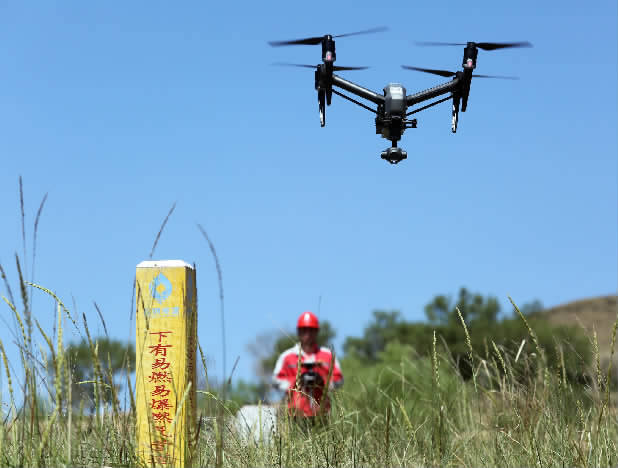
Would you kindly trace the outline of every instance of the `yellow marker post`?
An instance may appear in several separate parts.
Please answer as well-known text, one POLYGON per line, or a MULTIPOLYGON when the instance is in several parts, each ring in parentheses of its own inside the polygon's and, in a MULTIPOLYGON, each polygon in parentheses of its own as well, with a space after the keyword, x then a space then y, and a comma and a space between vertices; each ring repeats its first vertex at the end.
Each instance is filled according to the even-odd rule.
POLYGON ((144 261, 137 265, 136 272, 136 422, 138 455, 147 466, 191 466, 192 442, 196 426, 196 350, 197 308, 196 273, 192 266, 180 260, 144 261))

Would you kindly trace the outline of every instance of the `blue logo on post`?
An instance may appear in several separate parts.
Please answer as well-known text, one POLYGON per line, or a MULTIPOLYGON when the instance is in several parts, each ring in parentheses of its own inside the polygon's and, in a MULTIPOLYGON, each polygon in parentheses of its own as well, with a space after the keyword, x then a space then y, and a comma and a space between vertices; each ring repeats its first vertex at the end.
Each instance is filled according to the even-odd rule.
POLYGON ((160 272, 150 283, 150 291, 152 298, 161 303, 167 299, 171 295, 172 291, 172 285, 168 278, 160 272))

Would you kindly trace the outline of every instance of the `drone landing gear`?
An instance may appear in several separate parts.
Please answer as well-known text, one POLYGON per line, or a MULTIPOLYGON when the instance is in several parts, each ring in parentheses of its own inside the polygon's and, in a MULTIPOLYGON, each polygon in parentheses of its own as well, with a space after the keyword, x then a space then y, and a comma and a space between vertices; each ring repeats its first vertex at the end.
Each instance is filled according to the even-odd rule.
POLYGON ((385 149, 381 154, 381 158, 386 160, 391 164, 396 164, 407 158, 407 152, 400 148, 396 146, 396 141, 392 141, 392 147, 385 149))
POLYGON ((456 133, 457 130, 458 118, 460 99, 459 95, 455 94, 453 94, 452 116, 452 133, 456 133))
POLYGON ((325 92, 321 89, 318 93, 319 110, 321 127, 325 127, 325 92))

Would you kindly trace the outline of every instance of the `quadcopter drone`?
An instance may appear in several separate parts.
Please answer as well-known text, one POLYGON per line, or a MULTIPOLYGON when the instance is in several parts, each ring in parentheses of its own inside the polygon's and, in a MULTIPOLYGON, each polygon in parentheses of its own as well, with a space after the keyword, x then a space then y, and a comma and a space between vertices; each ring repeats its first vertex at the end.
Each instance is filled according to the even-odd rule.
POLYGON ((466 111, 472 77, 489 78, 518 79, 515 77, 472 74, 476 66, 478 49, 489 50, 517 47, 532 47, 529 42, 498 43, 486 42, 449 43, 431 42, 417 43, 421 45, 434 45, 465 46, 463 58, 463 70, 455 72, 444 70, 421 68, 402 65, 404 69, 419 71, 445 77, 452 77, 452 81, 412 94, 406 94, 406 89, 401 83, 389 83, 383 90, 383 94, 377 93, 334 74, 334 71, 361 70, 369 67, 351 67, 334 65, 336 58, 334 38, 385 31, 385 27, 338 35, 327 35, 294 40, 268 42, 272 46, 301 45, 322 45, 322 63, 315 65, 284 63, 277 64, 315 69, 315 86, 318 96, 319 111, 321 127, 325 126, 325 107, 331 105, 333 93, 376 114, 375 122, 377 134, 392 142, 392 146, 382 151, 381 158, 394 165, 407 158, 407 152, 396 145, 407 128, 417 128, 417 119, 407 119, 411 115, 446 101, 452 98, 452 132, 456 133, 460 106, 462 113, 466 111), (373 103, 377 108, 370 107, 335 89, 339 88, 373 103), (428 100, 436 98, 445 94, 450 95, 408 112, 408 108, 428 100))

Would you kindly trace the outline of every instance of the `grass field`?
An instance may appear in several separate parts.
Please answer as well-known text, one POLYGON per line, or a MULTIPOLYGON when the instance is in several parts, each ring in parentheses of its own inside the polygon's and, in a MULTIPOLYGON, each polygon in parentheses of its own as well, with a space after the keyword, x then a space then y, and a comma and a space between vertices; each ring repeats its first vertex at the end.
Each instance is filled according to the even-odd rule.
MULTIPOLYGON (((333 396, 333 408, 328 420, 307 429, 281 415, 274 433, 257 441, 240 438, 232 427, 233 405, 223 405, 212 396, 203 406, 194 446, 194 466, 616 466, 618 462, 618 412, 608 382, 612 381, 611 368, 602 368, 595 334, 592 338, 595 359, 588 365, 590 378, 585 383, 568 381, 565 366, 547 367, 544 350, 538 347, 532 328, 515 356, 489 339, 483 355, 474 354, 470 343, 468 356, 474 370, 473 378, 466 381, 435 333, 431 358, 416 358, 411 352, 389 363, 371 376, 346 375, 346 385, 333 396)), ((105 376, 97 346, 86 327, 84 331, 91 343, 95 413, 72 404, 71 366, 63 351, 63 328, 74 319, 58 298, 56 334, 42 330, 27 308, 21 314, 10 299, 4 299, 20 328, 20 363, 9 363, 2 343, 2 371, 10 389, 10 401, 2 401, 2 424, 0 428, 0 466, 139 466, 134 447, 135 441, 133 399, 122 405, 113 391, 113 404, 103 405, 100 398, 112 376, 105 376), (25 380, 18 382, 9 369, 20 367, 25 380), (41 342, 36 342, 33 330, 36 324, 41 342)), ((615 351, 617 320, 610 332, 610 359, 615 351)), ((567 352, 564 343, 555 343, 559 353, 567 352)), ((27 302, 26 284, 22 284, 22 300, 27 302)), ((385 352, 399 346, 392 342, 385 352)))

